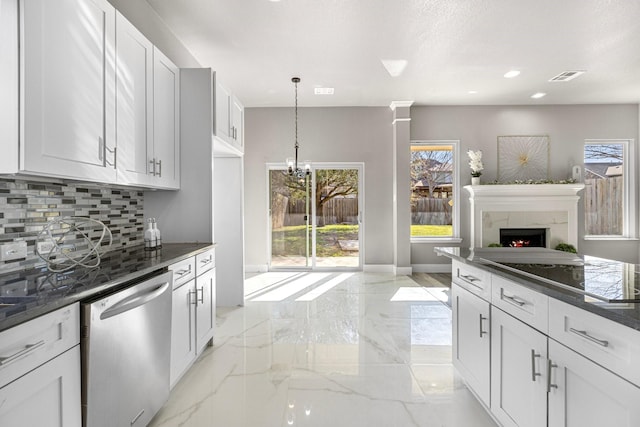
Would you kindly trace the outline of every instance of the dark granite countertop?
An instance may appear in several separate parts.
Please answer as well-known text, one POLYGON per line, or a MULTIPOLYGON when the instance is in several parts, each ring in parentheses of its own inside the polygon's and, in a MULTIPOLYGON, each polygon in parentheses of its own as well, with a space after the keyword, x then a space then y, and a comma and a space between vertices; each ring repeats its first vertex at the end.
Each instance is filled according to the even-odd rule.
POLYGON ((555 251, 544 253, 544 251, 518 252, 521 248, 511 248, 513 252, 485 249, 474 251, 466 248, 436 247, 436 253, 491 272, 533 289, 546 295, 640 331, 640 300, 637 292, 640 287, 640 266, 583 255, 566 254, 555 251))
POLYGON ((0 331, 4 330, 70 304, 109 293, 128 286, 146 276, 165 269, 171 264, 210 249, 215 245, 202 243, 170 243, 155 251, 145 251, 143 246, 128 247, 108 252, 102 255, 100 265, 94 268, 76 267, 62 273, 52 273, 45 267, 0 275, 0 331))

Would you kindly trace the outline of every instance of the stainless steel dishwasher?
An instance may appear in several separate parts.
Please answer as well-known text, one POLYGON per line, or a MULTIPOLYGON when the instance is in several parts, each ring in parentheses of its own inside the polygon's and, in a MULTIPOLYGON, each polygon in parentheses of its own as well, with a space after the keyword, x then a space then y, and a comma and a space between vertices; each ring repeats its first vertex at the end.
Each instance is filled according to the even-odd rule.
POLYGON ((146 426, 168 398, 169 390, 172 272, 166 272, 153 276, 120 291, 83 304, 81 313, 82 331, 81 341, 82 363, 82 397, 83 423, 84 427, 117 426, 146 426))

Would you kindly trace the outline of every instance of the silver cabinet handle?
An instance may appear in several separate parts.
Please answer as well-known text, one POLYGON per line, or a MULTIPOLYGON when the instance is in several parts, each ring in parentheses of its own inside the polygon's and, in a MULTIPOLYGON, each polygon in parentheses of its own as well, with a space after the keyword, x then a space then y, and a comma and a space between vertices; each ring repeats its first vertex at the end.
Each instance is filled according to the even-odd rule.
POLYGON ((33 344, 27 344, 24 348, 9 356, 4 357, 0 357, 0 366, 4 366, 16 360, 26 356, 30 353, 41 347, 45 344, 45 340, 41 340, 33 344))
POLYGON ((488 332, 483 330, 483 321, 488 319, 488 318, 483 316, 481 312, 479 315, 479 335, 481 339, 485 333, 486 335, 488 332))
POLYGON ((105 150, 113 154, 113 163, 109 162, 110 161, 106 159, 106 154, 105 157, 105 161, 108 165, 113 166, 114 170, 116 167, 116 157, 117 147, 114 147, 113 150, 108 148, 105 143, 105 150))
MULTIPOLYGON (((159 160, 156 162, 158 165, 158 171, 157 175, 158 177, 162 177, 162 162, 163 161, 159 160)), ((155 171, 155 165, 154 167, 154 173, 155 171)))
POLYGON ((607 340, 602 340, 594 337, 588 334, 586 330, 578 330, 573 328, 569 328, 570 332, 571 332, 579 336, 588 340, 604 347, 608 347, 609 343, 607 340))
POLYGON ((552 369, 558 367, 558 365, 554 364, 551 359, 548 359, 547 364, 547 392, 550 393, 552 388, 558 389, 558 385, 557 384, 553 384, 551 379, 552 375, 552 369))
POLYGON ((532 377, 532 381, 536 383, 536 377, 541 376, 542 374, 538 372, 536 372, 536 358, 542 357, 541 356, 541 354, 536 353, 534 349, 531 349, 531 361, 532 377))
POLYGON ((201 289, 196 289, 196 293, 197 301, 198 302, 202 304, 204 304, 204 287, 199 288, 201 289), (199 296, 198 298, 197 295, 198 290, 201 294, 200 298, 199 296))
POLYGON ((209 258, 203 259, 199 262, 203 265, 206 265, 212 262, 212 257, 210 256, 209 258))
POLYGON ((505 299, 510 302, 520 307, 525 306, 526 302, 521 300, 515 296, 510 296, 504 293, 504 289, 501 289, 501 295, 502 299, 505 299))
POLYGON ((175 274, 180 277, 181 277, 186 274, 191 272, 191 265, 189 265, 188 269, 184 269, 176 271, 175 274))
POLYGON ((149 173, 154 176, 156 175, 156 165, 155 158, 152 159, 148 162, 152 165, 151 170, 149 173))
POLYGON ((475 277, 471 275, 467 275, 461 274, 459 276, 464 279, 470 282, 472 282, 479 281, 480 279, 475 277))

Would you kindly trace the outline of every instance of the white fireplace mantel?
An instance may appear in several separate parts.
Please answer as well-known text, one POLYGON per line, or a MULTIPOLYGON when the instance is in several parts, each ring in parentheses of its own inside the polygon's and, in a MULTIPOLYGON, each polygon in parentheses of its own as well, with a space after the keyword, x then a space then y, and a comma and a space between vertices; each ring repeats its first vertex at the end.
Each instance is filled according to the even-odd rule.
MULTIPOLYGON (((540 215, 542 223, 551 221, 552 226, 547 227, 559 232, 562 241, 572 244, 577 248, 578 238, 578 232, 577 209, 579 198, 578 192, 584 188, 584 184, 580 183, 570 184, 537 184, 491 185, 469 185, 462 187, 470 194, 471 220, 470 228, 471 238, 471 248, 480 248, 489 244, 483 236, 488 230, 488 225, 483 223, 488 213, 520 213, 534 218, 536 214, 540 215), (548 213, 561 212, 564 219, 560 221, 556 219, 548 220, 548 213)), ((554 236, 550 236, 552 242, 554 236)))

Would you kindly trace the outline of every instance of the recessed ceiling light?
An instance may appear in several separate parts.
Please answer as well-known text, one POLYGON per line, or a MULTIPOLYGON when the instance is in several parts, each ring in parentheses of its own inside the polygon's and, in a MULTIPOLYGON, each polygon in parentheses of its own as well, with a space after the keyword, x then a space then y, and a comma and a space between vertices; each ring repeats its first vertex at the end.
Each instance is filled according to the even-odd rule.
POLYGON ((333 95, 334 93, 334 88, 330 87, 318 87, 314 88, 314 94, 317 95, 333 95))
POLYGON ((381 60, 383 65, 388 72, 392 77, 397 77, 401 75, 405 69, 408 63, 408 60, 385 60, 381 60))
POLYGON ((468 90, 468 94, 477 94, 478 92, 474 90, 470 90, 469 92, 468 90))
POLYGON ((542 97, 546 96, 546 93, 538 92, 531 95, 531 98, 536 99, 542 98, 542 97))
POLYGON ((511 70, 504 74, 505 79, 506 78, 512 78, 517 77, 520 73, 520 71, 518 70, 511 70))

